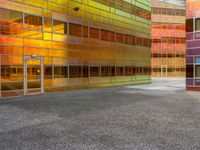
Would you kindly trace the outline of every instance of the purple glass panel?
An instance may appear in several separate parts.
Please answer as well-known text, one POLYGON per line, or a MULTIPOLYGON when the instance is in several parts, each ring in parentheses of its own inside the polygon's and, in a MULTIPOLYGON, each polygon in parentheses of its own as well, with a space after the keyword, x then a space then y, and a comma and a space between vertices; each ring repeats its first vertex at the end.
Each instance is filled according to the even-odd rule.
POLYGON ((187 55, 200 55, 200 48, 195 48, 197 49, 191 49, 187 50, 187 55))
POLYGON ((188 40, 192 40, 193 38, 193 33, 187 33, 186 39, 188 40))
POLYGON ((200 47, 200 40, 196 40, 194 41, 187 41, 187 48, 200 47))
POLYGON ((193 79, 186 79, 186 85, 193 85, 193 79))
POLYGON ((186 63, 193 63, 193 57, 187 57, 186 59, 186 63))
POLYGON ((195 39, 200 39, 200 32, 196 32, 195 35, 195 39))

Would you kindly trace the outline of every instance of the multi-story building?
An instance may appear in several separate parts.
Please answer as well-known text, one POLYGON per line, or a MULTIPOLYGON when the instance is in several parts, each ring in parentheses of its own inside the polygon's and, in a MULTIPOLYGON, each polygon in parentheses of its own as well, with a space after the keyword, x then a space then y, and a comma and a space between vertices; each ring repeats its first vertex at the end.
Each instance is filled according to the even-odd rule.
POLYGON ((1 71, 0 80, 0 97, 16 96, 57 91, 80 88, 110 86, 132 84, 147 83, 151 82, 150 69, 150 56, 151 52, 150 47, 150 23, 151 13, 150 0, 0 0, 0 67, 1 71))
POLYGON ((152 0, 152 13, 151 17, 152 21, 152 33, 151 31, 152 37, 152 76, 159 76, 157 77, 164 76, 185 76, 185 21, 185 5, 183 0, 152 0))
POLYGON ((200 91, 200 1, 192 0, 187 0, 186 3, 187 14, 186 23, 186 32, 187 32, 186 36, 187 46, 186 65, 186 82, 187 90, 198 91, 200 91))

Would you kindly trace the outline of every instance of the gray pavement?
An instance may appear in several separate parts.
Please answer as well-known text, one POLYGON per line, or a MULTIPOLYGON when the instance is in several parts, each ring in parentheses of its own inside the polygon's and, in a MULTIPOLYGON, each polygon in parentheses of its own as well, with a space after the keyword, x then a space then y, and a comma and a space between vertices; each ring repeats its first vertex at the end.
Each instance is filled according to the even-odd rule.
POLYGON ((153 83, 148 85, 142 85, 108 88, 96 89, 67 92, 33 96, 1 100, 0 103, 0 150, 58 150, 66 149, 71 150, 132 150, 200 150, 200 93, 194 92, 184 92, 184 79, 172 78, 169 79, 153 79, 153 83))

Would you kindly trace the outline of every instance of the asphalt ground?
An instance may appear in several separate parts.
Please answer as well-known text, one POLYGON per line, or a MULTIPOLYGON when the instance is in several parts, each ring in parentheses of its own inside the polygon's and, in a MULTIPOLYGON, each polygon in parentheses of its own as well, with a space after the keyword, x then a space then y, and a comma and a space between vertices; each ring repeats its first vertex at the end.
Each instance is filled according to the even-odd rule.
POLYGON ((29 96, 0 100, 0 150, 65 150, 155 150, 200 150, 200 93, 196 92, 186 92, 185 89, 184 79, 172 78, 170 79, 154 79, 152 84, 120 87, 107 88, 84 90, 57 93, 42 95, 29 96))

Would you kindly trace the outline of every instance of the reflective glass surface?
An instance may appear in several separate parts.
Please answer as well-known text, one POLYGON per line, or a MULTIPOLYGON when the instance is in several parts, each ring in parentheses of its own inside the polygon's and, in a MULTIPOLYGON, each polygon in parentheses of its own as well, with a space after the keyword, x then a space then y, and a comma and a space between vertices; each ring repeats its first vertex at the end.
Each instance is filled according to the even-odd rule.
POLYGON ((152 37, 152 46, 151 44, 152 52, 151 56, 152 58, 151 62, 152 66, 152 75, 155 76, 175 76, 184 77, 185 75, 185 55, 186 51, 185 40, 185 14, 186 16, 185 7, 183 1, 177 0, 152 0, 152 16, 151 14, 152 22, 152 29, 151 33, 152 37))
MULTIPOLYGON (((100 86, 105 86, 117 84, 147 83, 150 82, 151 37, 150 29, 151 9, 149 0, 111 0, 107 1, 103 0, 52 0, 44 1, 22 0, 8 1, 10 0, 3 0, 0 2, 6 5, 0 5, 0 44, 1 94, 2 97, 23 95, 25 90, 41 88, 41 72, 44 79, 44 92, 63 90, 73 87, 100 86), (24 65, 24 59, 26 56, 39 58, 43 58, 44 62, 38 62, 30 59, 25 70, 24 65), (24 88, 25 77, 24 77, 26 71, 27 73, 28 86, 24 88)), ((29 92, 31 93, 38 92, 37 89, 29 92)))

